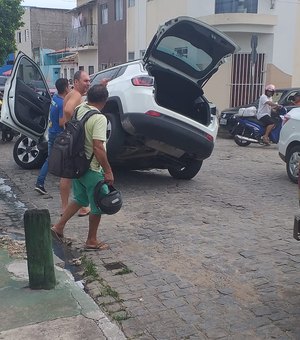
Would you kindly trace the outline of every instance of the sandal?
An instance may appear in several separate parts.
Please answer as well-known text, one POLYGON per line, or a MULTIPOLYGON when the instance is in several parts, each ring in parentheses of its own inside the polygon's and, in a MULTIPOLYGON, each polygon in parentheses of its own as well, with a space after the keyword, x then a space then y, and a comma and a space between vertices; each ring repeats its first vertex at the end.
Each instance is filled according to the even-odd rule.
POLYGON ((60 242, 61 243, 63 243, 64 239, 64 235, 59 233, 54 230, 53 226, 49 229, 51 230, 51 234, 53 238, 54 239, 60 242))
POLYGON ((84 250, 87 251, 99 251, 106 250, 110 249, 110 246, 107 244, 103 242, 100 242, 95 245, 85 245, 84 250))

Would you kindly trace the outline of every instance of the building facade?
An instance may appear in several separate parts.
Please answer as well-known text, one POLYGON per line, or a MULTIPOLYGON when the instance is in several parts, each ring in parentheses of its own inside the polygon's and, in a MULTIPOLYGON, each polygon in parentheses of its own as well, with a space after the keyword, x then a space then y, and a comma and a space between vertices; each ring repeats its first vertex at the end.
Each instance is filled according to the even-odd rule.
POLYGON ((54 9, 34 7, 24 7, 25 11, 22 20, 25 25, 15 32, 17 52, 21 51, 33 59, 41 68, 45 77, 49 87, 53 87, 56 80, 61 76, 60 67, 58 60, 63 57, 70 54, 67 48, 67 38, 71 29, 72 14, 67 10, 63 9, 54 9))
POLYGON ((240 51, 228 60, 210 80, 204 87, 206 97, 217 105, 220 110, 226 107, 246 104, 258 98, 266 83, 273 83, 278 87, 293 87, 300 86, 300 48, 297 43, 300 35, 300 0, 284 1, 278 0, 132 0, 77 0, 77 7, 71 11, 72 15, 72 31, 68 41, 68 47, 78 55, 78 67, 85 70, 90 74, 126 61, 142 58, 148 45, 156 31, 158 26, 170 19, 179 16, 191 16, 211 25, 225 33, 235 41, 240 47, 240 51))
POLYGON ((261 94, 266 83, 273 83, 278 87, 289 87, 300 86, 300 48, 298 43, 300 34, 300 1, 260 0, 172 0, 172 7, 169 0, 128 0, 127 35, 127 55, 136 58, 140 57, 156 31, 159 25, 174 17, 185 15, 194 17, 211 25, 222 31, 232 38, 241 48, 239 52, 227 61, 205 86, 204 91, 208 99, 216 103, 219 109, 235 105, 242 105, 250 102, 261 94))
POLYGON ((78 57, 78 68, 92 74, 97 71, 122 63, 126 61, 126 0, 77 0, 77 7, 72 10, 72 29, 68 39, 68 46, 72 51, 77 53, 78 57))

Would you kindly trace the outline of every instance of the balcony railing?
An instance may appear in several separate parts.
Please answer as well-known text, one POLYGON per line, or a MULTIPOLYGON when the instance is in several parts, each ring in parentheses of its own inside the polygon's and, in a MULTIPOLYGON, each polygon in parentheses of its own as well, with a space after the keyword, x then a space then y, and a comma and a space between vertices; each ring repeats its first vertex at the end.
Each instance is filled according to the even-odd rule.
POLYGON ((93 47, 97 46, 97 25, 92 24, 94 25, 88 25, 72 29, 68 37, 68 39, 67 44, 69 48, 76 48, 93 47))

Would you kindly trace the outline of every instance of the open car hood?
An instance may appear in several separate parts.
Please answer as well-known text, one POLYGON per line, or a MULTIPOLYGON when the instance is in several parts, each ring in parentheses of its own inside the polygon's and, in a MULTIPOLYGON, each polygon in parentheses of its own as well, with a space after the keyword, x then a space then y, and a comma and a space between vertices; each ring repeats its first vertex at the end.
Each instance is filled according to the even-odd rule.
POLYGON ((146 67, 150 65, 152 66, 156 65, 167 69, 173 72, 178 73, 188 78, 201 86, 214 74, 220 65, 224 62, 224 58, 236 52, 239 48, 229 37, 215 28, 191 17, 182 16, 171 20, 160 26, 146 51, 143 61, 146 67))

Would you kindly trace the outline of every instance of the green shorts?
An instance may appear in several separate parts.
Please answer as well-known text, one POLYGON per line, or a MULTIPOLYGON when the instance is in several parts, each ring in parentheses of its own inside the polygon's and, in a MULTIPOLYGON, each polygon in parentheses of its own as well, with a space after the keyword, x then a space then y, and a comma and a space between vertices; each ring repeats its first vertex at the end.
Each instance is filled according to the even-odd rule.
MULTIPOLYGON (((74 199, 75 202, 82 206, 86 206, 90 205, 91 213, 95 215, 99 215, 104 214, 95 204, 94 197, 94 190, 98 182, 103 180, 104 176, 103 172, 96 172, 89 169, 83 176, 77 179, 73 179, 72 183, 74 199)), ((104 185, 101 190, 104 196, 109 192, 108 186, 104 185)))

